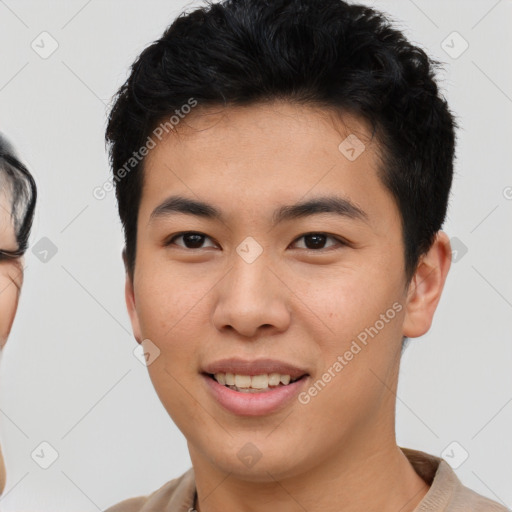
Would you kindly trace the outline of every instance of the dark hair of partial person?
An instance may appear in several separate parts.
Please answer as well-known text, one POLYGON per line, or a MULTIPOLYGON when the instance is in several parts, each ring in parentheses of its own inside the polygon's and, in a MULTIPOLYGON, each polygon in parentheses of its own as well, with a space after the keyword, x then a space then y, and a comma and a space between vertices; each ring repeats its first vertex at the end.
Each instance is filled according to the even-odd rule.
POLYGON ((27 249, 30 232, 32 226, 37 196, 37 191, 36 184, 33 177, 26 167, 18 158, 11 144, 0 133, 0 191, 7 189, 6 193, 11 203, 11 217, 14 227, 17 245, 17 250, 6 250, 0 246, 0 259, 15 258, 22 256, 27 249))
MULTIPOLYGON (((410 43, 385 15, 369 7, 349 4, 340 0, 226 0, 219 3, 206 2, 204 6, 178 16, 159 39, 148 46, 132 64, 129 77, 115 95, 108 122, 106 137, 112 171, 119 170, 144 143, 153 130, 192 97, 203 107, 247 106, 281 100, 356 116, 371 126, 371 136, 377 138, 380 155, 379 178, 392 195, 400 212, 404 245, 405 273, 408 284, 414 274, 421 256, 429 250, 446 217, 453 172, 456 121, 438 87, 435 74, 441 63, 432 59, 420 48, 410 43)), ((132 277, 136 258, 137 220, 142 191, 144 159, 122 179, 115 180, 118 208, 124 231, 128 271, 132 277)))

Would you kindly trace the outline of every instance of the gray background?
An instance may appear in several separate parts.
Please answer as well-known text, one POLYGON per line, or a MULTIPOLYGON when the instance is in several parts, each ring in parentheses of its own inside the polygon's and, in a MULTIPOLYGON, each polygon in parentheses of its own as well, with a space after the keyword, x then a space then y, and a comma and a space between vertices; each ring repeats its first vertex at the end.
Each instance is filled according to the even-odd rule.
MULTIPOLYGON (((133 355, 136 344, 132 337, 123 297, 124 272, 121 260, 122 239, 113 192, 99 202, 91 191, 107 179, 109 171, 103 142, 106 110, 113 93, 124 80, 132 60, 165 29, 186 4, 181 1, 44 1, 0 0, 0 129, 12 139, 36 177, 40 196, 19 313, 2 361, 0 380, 0 430, 8 471, 6 493, 0 502, 2 511, 97 511, 129 496, 149 493, 191 466, 185 440, 165 412, 154 392, 145 368, 133 355), (31 47, 32 40, 40 52, 52 49, 47 31, 58 44, 57 50, 45 60, 31 47), (48 442, 58 453, 58 458, 46 471, 36 463, 50 462, 52 449, 41 443, 48 442), (55 255, 40 252, 51 247, 45 237, 58 249, 55 255)), ((421 339, 412 340, 404 355, 397 404, 397 431, 399 444, 437 454, 446 453, 456 462, 469 455, 456 471, 464 484, 511 507, 512 355, 512 235, 511 111, 512 107, 510 1, 474 1, 376 1, 366 3, 390 13, 409 37, 447 65, 441 74, 443 90, 461 125, 453 193, 445 229, 458 251, 430 332, 421 339), (463 41, 454 30, 470 45, 462 55, 463 41)))

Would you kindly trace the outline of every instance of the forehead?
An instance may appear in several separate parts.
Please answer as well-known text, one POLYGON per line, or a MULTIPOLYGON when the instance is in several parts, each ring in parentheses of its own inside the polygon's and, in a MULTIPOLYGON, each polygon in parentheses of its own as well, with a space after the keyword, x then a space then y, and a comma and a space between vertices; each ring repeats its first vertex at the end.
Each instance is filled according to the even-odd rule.
POLYGON ((148 166, 167 147, 177 149, 182 153, 192 152, 186 156, 200 158, 221 153, 227 158, 243 152, 245 157, 253 150, 259 161, 269 155, 275 158, 292 150, 300 155, 311 153, 314 148, 331 154, 333 158, 339 155, 338 143, 350 135, 357 136, 370 152, 378 151, 378 145, 370 138, 367 122, 350 114, 340 114, 331 109, 293 104, 288 102, 277 100, 271 103, 265 103, 248 106, 240 106, 199 108, 183 118, 171 129, 167 128, 166 133, 157 146, 156 151, 151 151, 146 159, 148 166), (280 150, 276 154, 272 151, 276 149, 280 150), (231 145, 236 141, 238 146, 231 145))
POLYGON ((376 210, 378 199, 390 201, 390 196, 376 175, 380 162, 379 147, 376 141, 371 139, 367 125, 353 116, 340 116, 332 111, 280 102, 275 103, 246 107, 213 108, 193 113, 186 117, 147 154, 144 169, 144 183, 140 213, 150 216, 149 203, 153 205, 175 192, 205 198, 231 208, 242 207, 246 210, 253 208, 261 209, 264 203, 282 204, 312 195, 322 195, 335 191, 350 197, 354 203, 363 204, 370 210, 376 210))

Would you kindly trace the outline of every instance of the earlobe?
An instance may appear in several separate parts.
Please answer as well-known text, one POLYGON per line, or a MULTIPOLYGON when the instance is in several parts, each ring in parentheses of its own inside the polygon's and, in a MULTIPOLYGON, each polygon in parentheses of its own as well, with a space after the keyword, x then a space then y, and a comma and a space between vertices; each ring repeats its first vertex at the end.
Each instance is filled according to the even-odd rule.
POLYGON ((406 304, 406 309, 403 327, 403 335, 412 338, 422 336, 430 329, 435 311, 440 299, 451 263, 451 246, 448 236, 443 231, 439 231, 429 251, 421 257, 415 274, 409 286, 406 304))
POLYGON ((125 300, 133 331, 134 337, 139 344, 141 343, 142 339, 140 326, 137 312, 133 282, 128 269, 125 250, 123 250, 123 259, 125 266, 126 273, 125 288, 125 300))

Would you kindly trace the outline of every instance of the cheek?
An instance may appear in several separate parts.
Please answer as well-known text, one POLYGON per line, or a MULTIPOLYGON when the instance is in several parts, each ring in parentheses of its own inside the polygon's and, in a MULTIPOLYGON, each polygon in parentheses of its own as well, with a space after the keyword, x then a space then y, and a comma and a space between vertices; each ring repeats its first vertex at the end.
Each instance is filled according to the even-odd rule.
POLYGON ((17 307, 19 295, 18 290, 14 284, 8 279, 3 276, 0 276, 0 346, 2 346, 6 343, 8 335, 11 329, 17 307))
POLYGON ((169 397, 180 393, 181 387, 172 377, 177 377, 180 383, 188 382, 197 372, 197 353, 200 346, 205 344, 205 336, 211 334, 212 327, 209 323, 211 303, 208 303, 208 294, 214 282, 211 277, 197 276, 178 268, 167 266, 163 269, 158 265, 148 265, 149 271, 144 271, 144 276, 139 278, 135 286, 135 298, 142 339, 150 339, 160 350, 158 358, 150 365, 148 369, 156 391, 162 398, 164 394, 168 398, 164 402, 169 401, 169 397))
POLYGON ((190 423, 203 424, 206 419, 201 415, 205 412, 192 397, 197 392, 195 388, 198 384, 197 354, 205 336, 211 332, 206 324, 208 317, 206 301, 202 299, 210 287, 202 289, 201 284, 191 279, 184 279, 173 273, 171 278, 166 274, 153 277, 148 276, 143 285, 138 287, 136 294, 136 301, 139 305, 137 309, 142 338, 151 340, 160 350, 158 357, 148 366, 148 372, 154 388, 162 404, 178 428, 186 432, 190 429, 190 423), (200 287, 200 289, 190 288, 191 285, 200 287))
MULTIPOLYGON (((396 363, 396 355, 401 345, 403 316, 405 311, 399 278, 394 283, 391 275, 387 275, 389 282, 376 274, 353 272, 337 279, 326 279, 316 287, 309 287, 308 293, 304 295, 304 302, 315 314, 314 329, 308 333, 315 342, 321 364, 319 368, 321 382, 317 387, 322 390, 322 398, 316 402, 327 407, 329 402, 357 407, 366 402, 361 400, 363 395, 369 397, 379 393, 382 387, 378 377, 385 378, 396 363)), ((310 329, 313 324, 309 322, 304 329, 310 329)), ((367 403, 373 402, 368 398, 367 403)))
POLYGON ((354 268, 340 268, 303 277, 294 279, 294 290, 301 301, 314 315, 314 321, 311 325, 317 325, 319 329, 324 329, 326 336, 321 338, 334 349, 339 349, 343 341, 355 336, 378 320, 380 315, 390 308, 398 296, 396 292, 397 288, 382 278, 382 274, 367 272, 354 268))
POLYGON ((202 301, 211 287, 210 283, 198 277, 192 277, 171 269, 166 272, 161 272, 156 269, 151 273, 146 273, 144 277, 137 282, 135 289, 135 299, 137 307, 137 311, 143 336, 150 339, 153 337, 166 344, 175 340, 183 330, 189 329, 197 324, 197 315, 203 306, 202 301))

